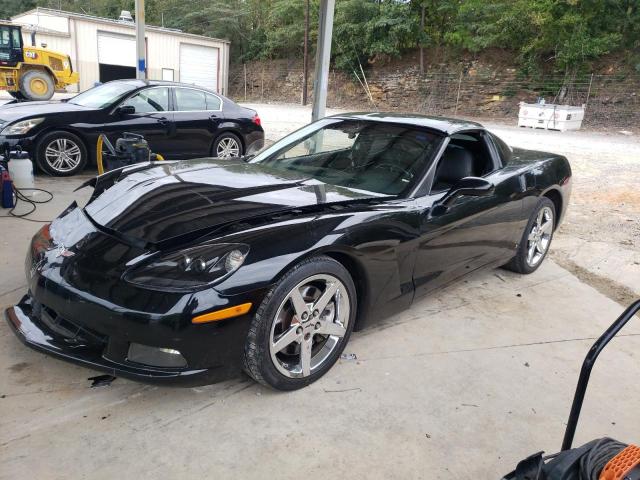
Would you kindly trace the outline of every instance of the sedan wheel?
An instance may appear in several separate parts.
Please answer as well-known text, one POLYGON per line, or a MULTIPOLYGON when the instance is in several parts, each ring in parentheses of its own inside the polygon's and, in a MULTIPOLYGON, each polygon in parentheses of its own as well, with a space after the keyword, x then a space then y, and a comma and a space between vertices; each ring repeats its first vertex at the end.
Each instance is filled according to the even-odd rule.
POLYGON ((215 148, 215 157, 221 158, 225 158, 240 157, 242 154, 242 149, 240 141, 235 135, 225 134, 216 141, 215 148))
POLYGON ((291 390, 303 387, 323 376, 338 359, 348 340, 353 327, 355 316, 356 296, 354 284, 347 270, 339 262, 327 257, 315 257, 302 262, 285 274, 275 287, 266 295, 251 324, 245 348, 245 371, 260 383, 282 390, 291 390))
POLYGON ((69 176, 77 173, 84 168, 87 160, 87 153, 86 148, 81 140, 75 135, 68 132, 52 132, 46 135, 39 141, 36 153, 36 161, 39 167, 47 173, 54 176, 69 176))
POLYGON ((50 142, 45 149, 45 159, 49 167, 56 172, 65 173, 77 168, 81 161, 82 153, 78 144, 71 140, 65 138, 61 138, 50 142))

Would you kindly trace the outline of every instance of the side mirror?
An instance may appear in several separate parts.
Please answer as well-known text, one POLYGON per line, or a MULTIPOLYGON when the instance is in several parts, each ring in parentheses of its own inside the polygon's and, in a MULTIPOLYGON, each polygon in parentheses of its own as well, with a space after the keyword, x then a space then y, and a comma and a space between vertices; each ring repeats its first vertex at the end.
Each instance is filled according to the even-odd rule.
POLYGON ((128 115, 135 114, 136 111, 134 106, 130 105, 122 105, 116 109, 116 113, 119 115, 123 116, 128 115))
POLYGON ((464 177, 457 182, 447 193, 441 200, 439 203, 445 207, 448 207, 453 204, 456 199, 461 196, 473 196, 477 197, 490 195, 494 192, 495 188, 494 184, 483 178, 477 177, 464 177))

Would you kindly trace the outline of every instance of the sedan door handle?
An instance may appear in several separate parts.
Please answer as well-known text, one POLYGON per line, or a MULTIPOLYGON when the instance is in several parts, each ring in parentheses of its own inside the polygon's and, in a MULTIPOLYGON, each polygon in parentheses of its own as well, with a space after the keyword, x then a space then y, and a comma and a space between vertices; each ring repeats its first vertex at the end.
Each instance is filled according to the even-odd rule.
POLYGON ((160 124, 165 126, 169 124, 171 122, 165 117, 161 117, 157 119, 160 124))

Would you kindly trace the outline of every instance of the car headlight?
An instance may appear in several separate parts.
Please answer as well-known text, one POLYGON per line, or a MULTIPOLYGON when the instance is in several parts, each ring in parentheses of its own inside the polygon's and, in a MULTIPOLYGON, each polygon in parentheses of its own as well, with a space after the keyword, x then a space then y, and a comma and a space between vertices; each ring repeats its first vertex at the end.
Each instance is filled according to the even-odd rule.
POLYGON ((44 118, 34 118, 14 123, 4 128, 0 134, 5 135, 23 135, 29 132, 30 130, 44 121, 44 118))
POLYGON ((211 244, 191 248, 153 258, 141 265, 135 266, 124 274, 124 279, 128 282, 146 288, 174 291, 187 291, 207 287, 219 282, 231 275, 242 265, 249 251, 249 246, 244 244, 211 244))

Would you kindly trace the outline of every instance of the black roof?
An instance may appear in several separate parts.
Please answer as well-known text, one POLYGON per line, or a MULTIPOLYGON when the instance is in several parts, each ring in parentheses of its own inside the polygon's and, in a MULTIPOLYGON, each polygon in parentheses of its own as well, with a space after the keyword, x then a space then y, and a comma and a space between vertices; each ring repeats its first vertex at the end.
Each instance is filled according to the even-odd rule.
POLYGON ((200 88, 204 90, 208 90, 207 88, 201 87, 194 84, 190 84, 178 82, 159 80, 153 80, 131 79, 121 79, 119 80, 114 80, 104 83, 127 83, 133 86, 141 87, 146 86, 165 85, 180 86, 193 87, 200 88))
POLYGON ((375 112, 354 112, 334 115, 330 118, 337 118, 376 121, 390 123, 406 124, 433 129, 449 135, 453 134, 460 131, 469 130, 485 129, 482 125, 478 123, 461 119, 429 116, 417 114, 397 113, 375 112))
POLYGON ((212 93, 227 100, 229 100, 227 97, 208 88, 197 85, 178 82, 159 80, 126 79, 122 79, 118 80, 113 80, 104 83, 125 83, 130 85, 136 88, 141 88, 151 86, 177 86, 188 87, 197 89, 212 93))

